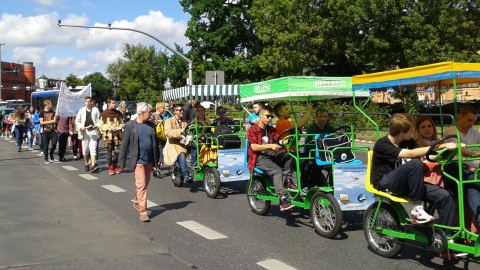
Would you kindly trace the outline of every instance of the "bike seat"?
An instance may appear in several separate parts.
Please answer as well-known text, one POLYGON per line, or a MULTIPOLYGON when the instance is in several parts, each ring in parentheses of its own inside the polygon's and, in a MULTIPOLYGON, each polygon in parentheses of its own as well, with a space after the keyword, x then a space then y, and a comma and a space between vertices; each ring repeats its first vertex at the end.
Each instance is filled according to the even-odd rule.
POLYGON ((365 183, 366 190, 376 195, 384 197, 396 202, 403 203, 410 203, 411 201, 410 197, 406 196, 397 196, 375 189, 372 183, 371 182, 371 170, 373 155, 373 151, 368 151, 367 168, 365 183))

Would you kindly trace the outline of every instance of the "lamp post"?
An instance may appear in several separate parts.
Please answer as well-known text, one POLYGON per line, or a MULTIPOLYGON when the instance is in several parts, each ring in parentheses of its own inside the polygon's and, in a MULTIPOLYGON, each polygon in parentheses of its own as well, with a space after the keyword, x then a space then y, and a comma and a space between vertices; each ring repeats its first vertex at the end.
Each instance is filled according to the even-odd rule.
POLYGON ((193 83, 193 67, 192 60, 189 59, 182 54, 180 53, 152 35, 142 31, 130 28, 111 27, 111 24, 108 24, 108 27, 98 26, 92 26, 72 25, 62 24, 60 19, 57 24, 60 27, 64 26, 65 27, 86 28, 100 29, 117 30, 122 30, 135 32, 143 34, 150 37, 155 40, 161 44, 169 50, 178 56, 189 65, 188 69, 189 69, 188 75, 189 74, 188 84, 190 87, 193 83))
POLYGON ((1 63, 2 65, 1 56, 1 48, 4 44, 5 46, 5 43, 0 43, 0 102, 2 99, 2 85, 3 87, 2 82, 2 72, 1 63))

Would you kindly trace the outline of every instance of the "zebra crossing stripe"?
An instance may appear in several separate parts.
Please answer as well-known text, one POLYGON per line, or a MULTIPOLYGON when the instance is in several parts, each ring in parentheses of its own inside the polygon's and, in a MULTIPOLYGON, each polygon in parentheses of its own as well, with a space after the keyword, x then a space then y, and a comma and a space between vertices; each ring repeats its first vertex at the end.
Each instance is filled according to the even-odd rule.
POLYGON ((127 191, 123 189, 114 185, 102 185, 102 187, 115 193, 124 192, 125 192, 127 191))
POLYGON ((63 168, 69 171, 73 171, 78 170, 78 169, 72 166, 62 166, 63 168))
POLYGON ((207 239, 212 240, 226 238, 228 237, 224 235, 213 230, 198 223, 194 221, 185 221, 181 222, 176 223, 202 236, 207 239))
POLYGON ((93 176, 90 174, 79 174, 79 176, 87 180, 94 180, 98 179, 97 177, 93 176))
POLYGON ((273 270, 296 270, 296 268, 294 268, 286 264, 274 259, 269 259, 267 260, 261 261, 257 263, 260 266, 266 269, 273 270))

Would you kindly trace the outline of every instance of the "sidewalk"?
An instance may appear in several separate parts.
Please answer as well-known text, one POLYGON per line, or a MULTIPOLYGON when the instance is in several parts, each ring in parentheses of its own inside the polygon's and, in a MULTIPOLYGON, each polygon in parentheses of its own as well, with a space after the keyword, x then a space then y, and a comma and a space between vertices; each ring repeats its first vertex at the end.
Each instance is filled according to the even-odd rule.
POLYGON ((55 170, 47 170, 48 166, 42 166, 43 158, 24 152, 17 153, 15 145, 0 137, 0 206, 0 268, 9 268, 20 267, 28 269, 188 269, 186 265, 169 254, 168 249, 149 240, 149 236, 142 230, 113 214, 108 209, 77 189, 69 183, 55 176, 55 170))

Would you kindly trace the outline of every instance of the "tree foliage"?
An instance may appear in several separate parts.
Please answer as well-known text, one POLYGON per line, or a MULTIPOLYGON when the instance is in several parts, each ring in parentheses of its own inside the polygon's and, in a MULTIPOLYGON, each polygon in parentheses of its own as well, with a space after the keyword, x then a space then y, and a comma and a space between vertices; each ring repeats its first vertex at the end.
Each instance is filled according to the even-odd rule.
POLYGON ((167 77, 168 55, 164 52, 157 52, 153 46, 147 47, 140 44, 136 45, 132 45, 127 43, 124 47, 124 51, 123 58, 118 60, 117 63, 110 64, 107 69, 107 73, 112 81, 117 81, 119 85, 117 91, 117 95, 121 100, 147 101, 154 103, 162 100, 162 96, 161 92, 164 90, 167 77))
POLYGON ((247 11, 255 1, 251 0, 179 0, 185 11, 191 15, 191 19, 189 20, 186 35, 190 40, 189 46, 191 47, 189 54, 194 61, 194 84, 204 83, 205 71, 210 70, 220 70, 225 71, 226 83, 254 82, 262 79, 265 75, 256 62, 252 60, 254 56, 260 54, 263 47, 256 34, 253 20, 247 11))
MULTIPOLYGON (((480 20, 480 0, 434 0, 428 1, 408 0, 179 0, 185 12, 191 16, 185 35, 189 38, 189 50, 185 55, 193 61, 193 84, 204 84, 206 70, 225 70, 226 83, 241 84, 287 76, 309 75, 322 76, 348 76, 447 61, 480 62, 480 29, 477 25, 480 20)), ((159 101, 166 82, 175 88, 185 85, 189 66, 177 56, 165 51, 158 51, 152 46, 125 44, 123 58, 109 66, 107 72, 110 80, 119 83, 117 95, 120 99, 159 101)), ((416 111, 414 91, 405 91, 401 93, 409 111, 416 111)), ((80 84, 75 75, 71 74, 67 78, 67 84, 72 87, 80 84)), ((176 50, 184 54, 184 49, 176 44, 176 50)))
POLYGON ((91 83, 93 89, 98 91, 100 96, 101 101, 102 100, 106 100, 109 96, 112 96, 113 92, 113 85, 111 81, 106 78, 103 74, 99 72, 95 72, 84 77, 82 82, 86 85, 87 85, 91 83))
POLYGON ((82 79, 81 79, 74 74, 72 73, 71 73, 66 77, 65 82, 65 84, 70 87, 75 88, 80 85, 84 84, 83 83, 82 79))

